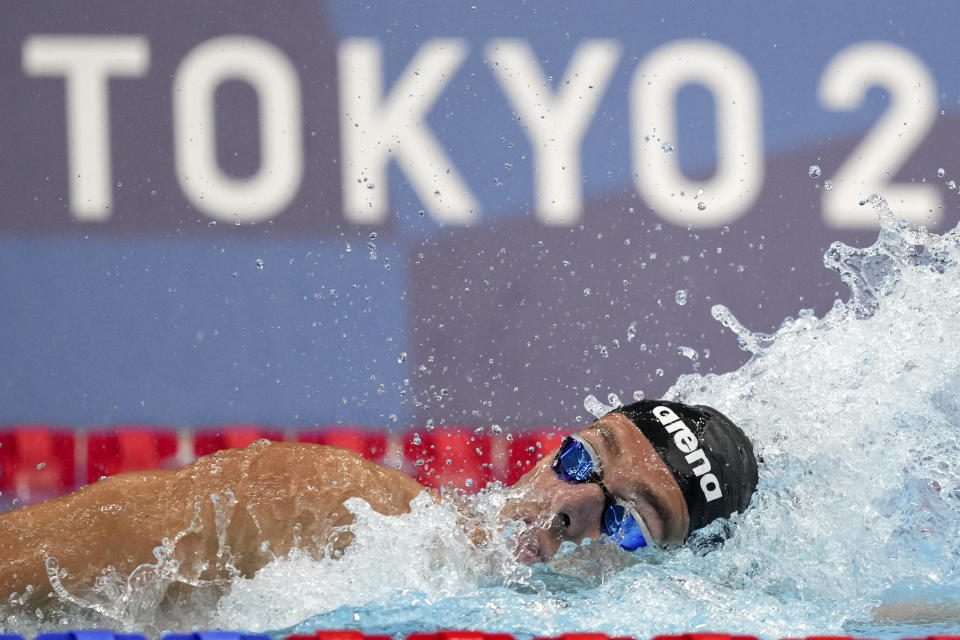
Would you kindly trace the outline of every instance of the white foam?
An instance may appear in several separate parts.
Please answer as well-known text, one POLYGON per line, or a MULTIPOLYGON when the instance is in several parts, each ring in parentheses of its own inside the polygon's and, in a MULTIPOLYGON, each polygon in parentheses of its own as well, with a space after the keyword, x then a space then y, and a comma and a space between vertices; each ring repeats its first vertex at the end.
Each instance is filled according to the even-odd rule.
POLYGON ((314 615, 333 611, 341 607, 357 607, 388 602, 393 597, 418 593, 428 602, 451 597, 474 597, 483 585, 503 582, 505 565, 514 565, 509 571, 517 569, 505 545, 492 545, 479 551, 458 521, 460 514, 451 503, 436 503, 425 493, 411 503, 411 513, 389 517, 375 512, 362 499, 352 498, 345 504, 357 520, 350 528, 357 537, 341 558, 312 559, 306 552, 298 552, 272 562, 250 580, 236 579, 230 594, 220 601, 213 623, 218 627, 264 630, 285 628, 314 615))

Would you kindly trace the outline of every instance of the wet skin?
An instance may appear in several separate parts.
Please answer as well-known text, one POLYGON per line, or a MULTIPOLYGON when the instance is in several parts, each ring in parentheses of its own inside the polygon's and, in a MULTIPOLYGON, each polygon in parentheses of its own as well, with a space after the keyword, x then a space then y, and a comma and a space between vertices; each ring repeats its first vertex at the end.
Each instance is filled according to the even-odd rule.
MULTIPOLYGON (((120 474, 89 485, 72 494, 0 514, 0 598, 33 586, 24 606, 36 606, 53 600, 44 559, 54 556, 63 571, 62 583, 69 592, 82 595, 109 564, 124 578, 140 565, 156 562, 152 549, 163 543, 172 548, 179 574, 190 581, 228 581, 233 575, 251 576, 275 556, 283 556, 297 545, 317 555, 341 553, 352 541, 352 533, 343 530, 354 518, 342 503, 355 496, 364 499, 376 511, 389 516, 409 512, 409 502, 426 489, 403 473, 375 465, 347 449, 299 443, 262 443, 245 448, 222 451, 202 458, 178 470, 158 470, 120 474), (220 552, 225 544, 231 553, 220 552)), ((604 485, 620 500, 632 502, 646 522, 655 541, 663 547, 682 543, 688 531, 688 516, 679 487, 649 443, 626 417, 613 413, 578 433, 592 444, 602 461, 604 485)), ((517 558, 528 564, 549 559, 564 540, 598 539, 604 498, 597 484, 571 484, 561 481, 550 467, 555 452, 550 452, 515 485, 501 517, 528 522, 517 549, 517 558)))
MULTIPOLYGON (((593 446, 600 459, 604 485, 617 500, 634 505, 646 523, 655 543, 663 548, 682 544, 689 530, 689 516, 682 493, 673 476, 650 444, 629 419, 613 412, 576 434, 593 446)), ((580 544, 586 539, 597 539, 602 535, 601 522, 605 501, 602 489, 595 483, 570 483, 560 479, 551 467, 556 452, 552 452, 541 460, 511 488, 511 497, 502 514, 506 518, 524 522, 529 526, 521 535, 517 550, 518 559, 528 564, 549 560, 565 540, 580 544)))
MULTIPOLYGON (((343 503, 353 497, 363 498, 377 512, 391 516, 409 511, 409 502, 426 489, 402 472, 374 465, 348 449, 300 443, 269 443, 261 441, 243 449, 230 449, 206 456, 178 470, 157 470, 119 474, 89 485, 72 494, 0 514, 0 597, 4 603, 10 593, 24 594, 29 584, 33 594, 24 600, 24 606, 31 607, 54 601, 44 559, 55 556, 61 569, 67 572, 61 583, 70 593, 82 596, 108 565, 125 579, 137 566, 156 563, 152 549, 164 543, 172 547, 180 578, 189 582, 228 582, 233 575, 250 576, 276 556, 286 555, 295 545, 315 554, 339 554, 353 539, 351 532, 341 530, 354 519, 343 503)), ((166 594, 172 598, 183 585, 177 583, 166 594)))

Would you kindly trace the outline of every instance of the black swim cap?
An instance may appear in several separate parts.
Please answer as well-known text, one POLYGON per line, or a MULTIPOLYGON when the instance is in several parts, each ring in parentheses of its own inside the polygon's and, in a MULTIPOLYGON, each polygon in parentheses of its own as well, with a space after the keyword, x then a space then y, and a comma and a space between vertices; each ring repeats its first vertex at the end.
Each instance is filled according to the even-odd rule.
POLYGON ((674 476, 685 498, 690 520, 690 533, 717 519, 728 517, 735 512, 743 512, 748 506, 758 481, 757 463, 752 445, 742 430, 718 411, 706 406, 690 406, 675 402, 644 400, 614 410, 629 418, 647 438, 674 476))

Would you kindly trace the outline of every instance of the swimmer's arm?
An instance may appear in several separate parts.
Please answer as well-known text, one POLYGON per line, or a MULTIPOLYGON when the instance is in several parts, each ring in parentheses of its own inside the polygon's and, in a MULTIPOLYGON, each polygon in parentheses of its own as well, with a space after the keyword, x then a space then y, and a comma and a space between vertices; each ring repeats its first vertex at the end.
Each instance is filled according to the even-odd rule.
POLYGON ((405 474, 372 464, 347 449, 295 443, 276 443, 218 452, 175 471, 130 472, 107 478, 67 496, 0 514, 0 598, 33 587, 32 603, 42 604, 51 592, 46 566, 47 558, 56 558, 61 571, 68 572, 61 582, 72 594, 91 586, 109 564, 124 578, 140 565, 156 562, 152 551, 167 538, 183 575, 193 580, 215 580, 237 573, 250 576, 273 557, 285 555, 296 545, 314 553, 340 551, 352 541, 352 534, 341 529, 353 519, 342 503, 353 496, 363 498, 379 513, 391 515, 409 511, 409 501, 425 489, 405 474))
POLYGON ((6 598, 10 593, 33 594, 23 599, 25 603, 42 604, 53 591, 46 567, 54 562, 67 574, 61 576, 61 583, 69 589, 80 584, 91 584, 93 579, 104 567, 111 565, 121 572, 129 572, 138 564, 152 559, 151 549, 157 543, 153 535, 165 480, 174 472, 162 470, 122 474, 87 486, 72 494, 0 514, 0 597, 6 598))

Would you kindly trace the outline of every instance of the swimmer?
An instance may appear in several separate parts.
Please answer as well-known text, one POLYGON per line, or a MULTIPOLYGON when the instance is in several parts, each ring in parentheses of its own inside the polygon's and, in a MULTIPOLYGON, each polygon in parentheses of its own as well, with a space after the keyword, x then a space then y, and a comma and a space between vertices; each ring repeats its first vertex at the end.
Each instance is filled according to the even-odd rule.
MULTIPOLYGON (((181 581, 173 585, 225 582, 236 575, 249 577, 273 558, 299 547, 314 553, 338 556, 350 544, 353 534, 344 528, 354 520, 343 502, 359 496, 380 514, 393 515, 409 512, 409 502, 427 489, 399 471, 379 467, 347 449, 318 445, 259 441, 246 448, 227 450, 206 456, 178 470, 155 470, 120 474, 89 485, 72 494, 0 514, 0 597, 16 592, 27 607, 39 605, 57 597, 50 585, 59 584, 69 593, 84 593, 109 566, 124 579, 138 566, 156 563, 156 554, 170 553, 181 581)), ((510 492, 502 517, 526 523, 515 554, 525 564, 548 561, 563 542, 607 538, 628 550, 670 548, 683 544, 690 533, 716 520, 746 509, 757 485, 757 465, 751 444, 741 429, 712 408, 662 401, 642 401, 617 409, 571 436, 520 479, 510 492)))
POLYGON ((614 410, 581 431, 566 438, 556 453, 545 457, 512 488, 513 499, 509 501, 504 515, 531 525, 522 533, 517 555, 525 563, 543 562, 552 558, 563 541, 578 543, 606 536, 631 552, 642 547, 667 549, 683 545, 689 534, 719 519, 746 510, 758 483, 757 463, 751 443, 741 429, 713 408, 661 401, 642 401, 614 410))

